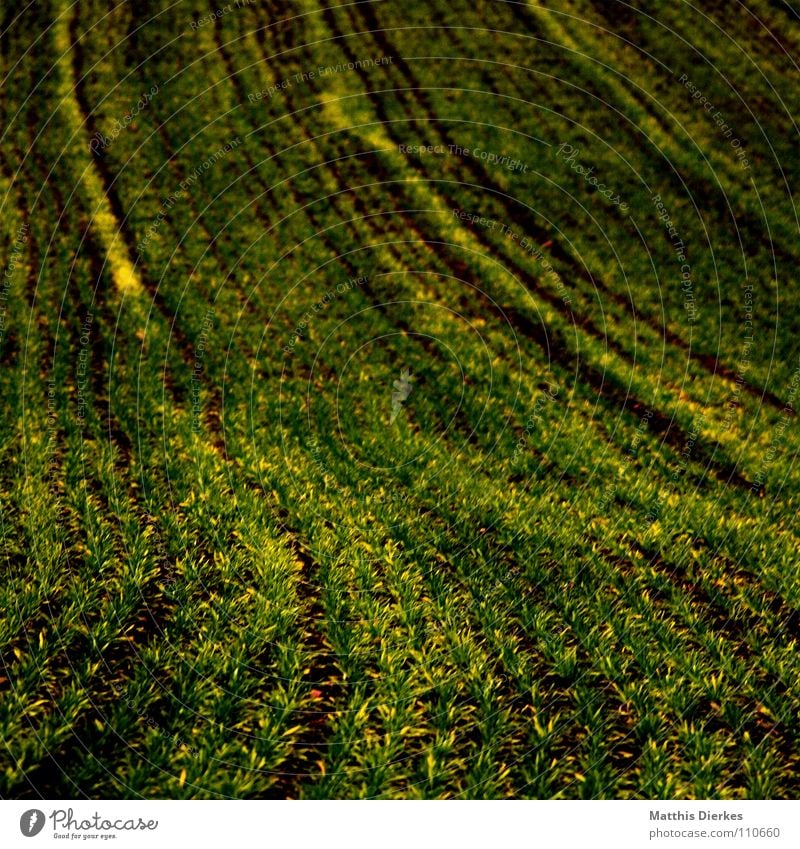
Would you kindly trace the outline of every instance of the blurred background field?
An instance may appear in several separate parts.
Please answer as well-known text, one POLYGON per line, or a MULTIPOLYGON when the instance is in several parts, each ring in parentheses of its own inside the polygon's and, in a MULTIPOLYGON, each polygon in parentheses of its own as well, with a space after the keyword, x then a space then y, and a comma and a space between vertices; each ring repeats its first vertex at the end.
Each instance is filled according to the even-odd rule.
POLYGON ((0 26, 0 452, 0 530, 5 578, 0 586, 0 794, 7 798, 795 798, 800 788, 798 433, 800 286, 798 279, 798 15, 785 3, 512 2, 406 4, 388 0, 340 5, 252 0, 224 4, 45 0, 6 6, 0 26))

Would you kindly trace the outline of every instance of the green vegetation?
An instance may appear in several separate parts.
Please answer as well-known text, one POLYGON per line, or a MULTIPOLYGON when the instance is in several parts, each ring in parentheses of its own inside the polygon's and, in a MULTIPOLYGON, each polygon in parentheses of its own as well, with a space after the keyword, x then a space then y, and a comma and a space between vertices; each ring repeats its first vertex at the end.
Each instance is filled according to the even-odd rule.
POLYGON ((783 4, 659 4, 645 13, 620 2, 396 4, 230 3, 215 14, 197 0, 169 4, 43 1, 8 9, 0 26, 0 319, 0 522, 5 580, 0 588, 0 795, 7 797, 340 798, 794 798, 800 790, 800 597, 798 440, 800 245, 792 185, 798 171, 797 21, 783 4))

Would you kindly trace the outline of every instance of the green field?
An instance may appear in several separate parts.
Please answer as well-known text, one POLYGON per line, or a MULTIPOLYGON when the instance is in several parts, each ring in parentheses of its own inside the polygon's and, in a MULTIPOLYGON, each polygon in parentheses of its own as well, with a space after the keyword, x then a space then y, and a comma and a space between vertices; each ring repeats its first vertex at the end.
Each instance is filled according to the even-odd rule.
POLYGON ((365 3, 326 6, 298 0, 240 0, 213 8, 197 1, 37 0, 0 9, 0 531, 4 580, 0 589, 0 797, 5 798, 796 798, 800 790, 800 433, 794 407, 800 405, 800 222, 793 195, 800 172, 800 18, 785 1, 626 4, 622 1, 365 3))

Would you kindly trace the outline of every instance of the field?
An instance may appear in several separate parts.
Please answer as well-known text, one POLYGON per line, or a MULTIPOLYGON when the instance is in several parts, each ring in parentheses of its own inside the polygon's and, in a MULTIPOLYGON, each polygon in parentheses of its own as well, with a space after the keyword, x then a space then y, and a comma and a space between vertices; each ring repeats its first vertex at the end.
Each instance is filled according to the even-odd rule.
POLYGON ((391 0, 325 6, 300 0, 236 0, 214 9, 200 2, 43 1, 5 5, 0 23, 0 530, 4 579, 0 588, 0 795, 4 798, 707 798, 796 798, 800 790, 800 479, 796 407, 800 401, 800 224, 797 209, 800 19, 786 2, 630 4, 584 0, 401 3, 391 0))

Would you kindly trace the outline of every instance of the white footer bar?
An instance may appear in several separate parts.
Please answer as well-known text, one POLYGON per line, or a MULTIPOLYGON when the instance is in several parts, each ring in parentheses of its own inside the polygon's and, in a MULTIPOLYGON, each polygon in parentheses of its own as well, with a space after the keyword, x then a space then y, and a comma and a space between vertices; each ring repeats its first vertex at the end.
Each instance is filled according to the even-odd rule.
POLYGON ((292 801, 4 801, 0 802, 0 847, 77 843, 121 847, 226 847, 307 847, 359 849, 475 849, 556 847, 602 849, 640 849, 644 847, 716 847, 766 847, 794 849, 800 845, 800 801, 694 802, 600 801, 441 801, 422 802, 292 801))

